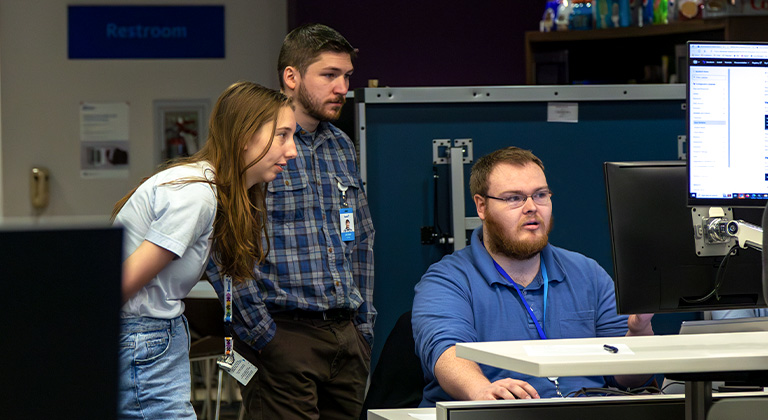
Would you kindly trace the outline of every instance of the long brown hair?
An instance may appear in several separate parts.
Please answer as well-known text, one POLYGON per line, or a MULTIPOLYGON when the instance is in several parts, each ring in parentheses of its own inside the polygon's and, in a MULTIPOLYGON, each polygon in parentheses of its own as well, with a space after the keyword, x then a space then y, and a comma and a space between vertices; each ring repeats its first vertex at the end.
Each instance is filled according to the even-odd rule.
MULTIPOLYGON (((213 258, 223 274, 230 275, 234 281, 243 281, 252 278, 255 265, 262 262, 269 251, 269 239, 266 227, 267 219, 265 196, 266 184, 259 182, 246 191, 245 171, 262 159, 272 146, 279 110, 285 107, 292 107, 291 99, 282 93, 251 82, 237 82, 225 90, 218 99, 210 117, 207 141, 203 147, 192 156, 170 161, 159 170, 206 160, 214 169, 215 181, 209 181, 202 179, 180 179, 171 183, 207 182, 216 186, 217 208, 213 229, 213 258), (263 125, 272 123, 272 132, 268 143, 257 159, 246 164, 243 160, 243 153, 247 143, 263 125), (262 241, 262 234, 266 240, 262 241)), ((112 216, 113 220, 138 187, 138 186, 115 204, 112 216)))

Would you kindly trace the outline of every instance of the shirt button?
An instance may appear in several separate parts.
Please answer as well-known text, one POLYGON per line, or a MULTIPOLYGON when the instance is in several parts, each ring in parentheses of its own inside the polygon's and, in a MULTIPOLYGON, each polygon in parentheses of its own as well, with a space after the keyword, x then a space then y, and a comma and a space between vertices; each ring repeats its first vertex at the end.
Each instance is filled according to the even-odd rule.
POLYGON ((332 254, 333 253, 333 249, 332 247, 328 247, 328 249, 327 249, 329 254, 332 254))
POLYGON ((285 180, 285 184, 286 186, 290 186, 290 184, 291 184, 289 180, 285 180))
POLYGON ((335 284, 337 287, 340 286, 340 282, 338 281, 336 281, 335 284))

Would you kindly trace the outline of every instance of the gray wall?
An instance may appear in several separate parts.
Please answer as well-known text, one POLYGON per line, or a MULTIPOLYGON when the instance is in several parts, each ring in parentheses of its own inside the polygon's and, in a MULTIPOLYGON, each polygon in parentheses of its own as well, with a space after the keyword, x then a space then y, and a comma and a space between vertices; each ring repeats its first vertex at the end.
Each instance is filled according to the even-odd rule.
MULTIPOLYGON (((211 106, 228 85, 238 80, 251 80, 274 88, 278 85, 275 66, 280 45, 287 29, 286 0, 218 0, 225 8, 225 59, 199 60, 68 60, 67 55, 67 5, 83 5, 116 4, 108 0, 67 1, 55 0, 0 0, 0 217, 36 216, 29 199, 30 170, 35 166, 46 166, 51 174, 50 206, 39 216, 44 219, 61 216, 108 215, 114 203, 155 168, 153 100, 210 99, 211 106), (127 179, 82 179, 80 175, 80 143, 79 106, 81 102, 129 102, 130 171, 127 179)), ((162 5, 212 4, 210 0, 163 0, 162 5)), ((121 0, 120 5, 148 5, 147 0, 121 0)))

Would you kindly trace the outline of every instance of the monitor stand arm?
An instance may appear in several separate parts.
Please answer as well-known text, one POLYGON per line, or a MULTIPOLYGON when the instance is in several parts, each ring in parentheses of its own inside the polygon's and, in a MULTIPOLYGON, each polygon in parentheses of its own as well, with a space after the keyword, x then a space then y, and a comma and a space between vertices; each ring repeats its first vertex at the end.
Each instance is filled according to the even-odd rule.
POLYGON ((740 220, 734 219, 730 210, 717 207, 703 208, 693 209, 693 214, 695 236, 697 240, 698 252, 700 256, 713 255, 725 255, 732 244, 733 239, 742 248, 750 247, 759 251, 763 249, 763 231, 762 227, 740 220))
POLYGON ((740 247, 745 248, 749 246, 759 251, 761 251, 763 247, 763 229, 759 226, 748 223, 742 220, 732 220, 727 222, 726 230, 729 235, 735 237, 740 247))

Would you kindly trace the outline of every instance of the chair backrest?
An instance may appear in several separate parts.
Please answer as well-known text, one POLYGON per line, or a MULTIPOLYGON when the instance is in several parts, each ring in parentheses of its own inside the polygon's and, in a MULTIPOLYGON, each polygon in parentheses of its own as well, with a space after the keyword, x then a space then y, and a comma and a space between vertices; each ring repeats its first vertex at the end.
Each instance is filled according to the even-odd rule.
POLYGON ((366 419, 368 409, 417 407, 422 399, 423 390, 426 384, 419 359, 415 352, 415 343, 413 337, 411 321, 411 310, 400 316, 387 338, 372 376, 370 385, 366 397, 360 419, 366 419))

